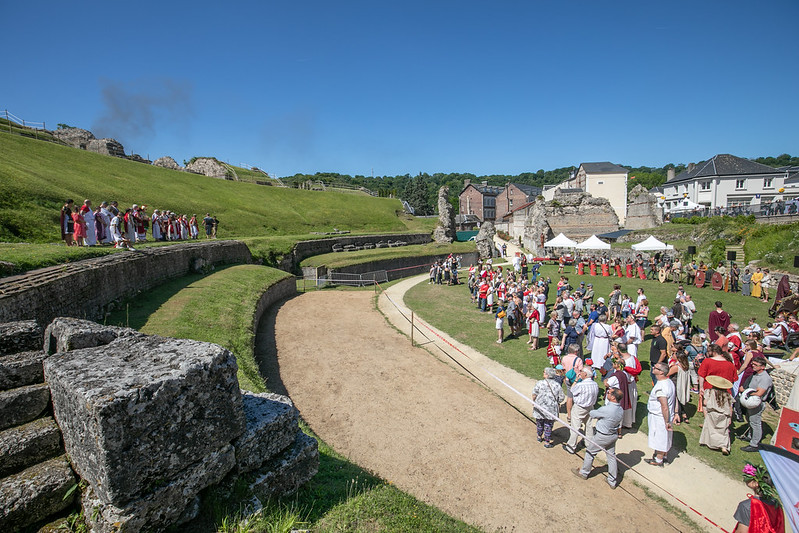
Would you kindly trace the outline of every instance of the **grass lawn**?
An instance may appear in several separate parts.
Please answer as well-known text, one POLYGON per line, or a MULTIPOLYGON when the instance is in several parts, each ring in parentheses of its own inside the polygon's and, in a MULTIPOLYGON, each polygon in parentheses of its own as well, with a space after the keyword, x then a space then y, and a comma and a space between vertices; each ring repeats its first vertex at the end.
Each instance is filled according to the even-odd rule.
MULTIPOLYGON (((296 493, 282 500, 268 502, 261 516, 247 522, 242 516, 240 507, 250 499, 245 480, 239 482, 231 495, 213 488, 206 491, 200 517, 192 523, 192 531, 218 531, 243 533, 261 531, 278 531, 287 533, 293 529, 310 528, 316 531, 390 531, 406 532, 429 531, 473 532, 478 530, 423 503, 340 456, 301 423, 302 430, 319 441, 320 461, 319 473, 296 493)), ((145 333, 218 343, 237 355, 239 384, 243 389, 259 392, 267 390, 253 356, 253 340, 252 319, 257 301, 268 287, 287 276, 285 272, 258 265, 240 265, 223 268, 208 276, 192 275, 173 280, 138 296, 111 315, 108 324, 133 327, 145 333)))
POLYGON ((307 258, 301 262, 301 266, 309 266, 313 267, 324 266, 331 268, 337 268, 374 261, 404 257, 421 257, 433 255, 440 255, 444 257, 450 253, 457 254, 472 252, 476 250, 475 242, 454 242, 450 244, 431 243, 420 245, 411 245, 392 248, 379 248, 350 252, 333 252, 307 258))
MULTIPOLYGON (((419 283, 405 295, 405 303, 426 321, 460 341, 473 347, 489 357, 531 378, 539 379, 544 368, 549 365, 546 355, 546 333, 543 327, 538 351, 532 352, 526 342, 527 336, 508 340, 501 345, 497 345, 493 314, 482 313, 471 304, 467 286, 442 286, 419 283)), ((731 455, 727 457, 698 445, 702 415, 695 416, 697 396, 693 395, 692 403, 687 408, 691 421, 677 427, 674 436, 674 447, 698 458, 737 479, 744 461, 760 463, 760 455, 741 452, 740 447, 747 443, 737 440, 733 443, 731 455)), ((705 330, 709 311, 713 310, 716 299, 722 301, 725 308, 743 328, 753 315, 763 327, 768 320, 767 311, 769 305, 750 297, 715 291, 709 288, 687 287, 697 307, 694 323, 705 330)), ((614 283, 621 283, 623 293, 630 294, 634 299, 637 287, 643 287, 650 302, 650 319, 658 315, 660 305, 671 306, 676 292, 675 284, 624 278, 580 276, 568 274, 572 286, 578 286, 580 281, 594 284, 596 298, 604 296, 607 302, 614 283)), ((644 370, 638 383, 639 395, 637 427, 646 432, 646 402, 652 386, 649 380, 649 352, 651 336, 647 334, 645 341, 639 347, 639 354, 644 370)), ((777 415, 768 408, 764 417, 766 442, 776 427, 777 415)), ((558 277, 556 266, 545 266, 540 270, 544 276, 550 276, 556 284, 558 277)), ((747 424, 736 424, 736 434, 742 434, 747 424)), ((554 284, 550 294, 549 305, 555 300, 554 284)))

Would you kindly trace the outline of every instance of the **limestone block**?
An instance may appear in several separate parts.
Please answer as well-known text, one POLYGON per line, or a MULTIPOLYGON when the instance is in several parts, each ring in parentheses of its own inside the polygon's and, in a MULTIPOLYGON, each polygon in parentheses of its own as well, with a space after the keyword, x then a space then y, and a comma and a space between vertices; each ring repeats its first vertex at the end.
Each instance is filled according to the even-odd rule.
POLYGON ((120 337, 129 336, 143 336, 138 331, 129 328, 106 326, 91 321, 65 317, 55 318, 47 327, 44 336, 44 351, 49 354, 105 345, 120 337))
POLYGON ((74 486, 76 480, 65 456, 61 456, 29 468, 19 473, 0 480, 0 531, 16 531, 26 526, 39 521, 70 506, 75 494, 65 498, 66 493, 74 486))
POLYGON ((478 233, 475 238, 475 242, 481 259, 485 260, 493 257, 494 251, 494 245, 493 238, 496 233, 494 225, 489 221, 483 223, 478 233))
POLYGON ((37 350, 41 347, 42 335, 42 328, 33 320, 0 323, 0 356, 24 351, 37 350))
POLYGON ((317 473, 319 465, 318 443, 315 439, 298 430, 293 445, 277 457, 268 462, 255 472, 257 476, 250 486, 253 493, 262 500, 275 496, 280 496, 292 493, 309 480, 317 473))
POLYGON ((175 170, 183 170, 178 164, 172 157, 168 156, 164 156, 155 160, 152 165, 175 170))
POLYGON ((46 459, 59 455, 61 451, 61 432, 51 417, 37 419, 23 425, 4 430, 0 434, 0 477, 4 477, 12 473, 22 470, 46 459))
POLYGON ((245 473, 256 469, 269 460, 273 458, 292 444, 295 439, 298 421, 298 412, 288 397, 266 393, 258 394, 242 391, 243 404, 246 421, 245 433, 233 442, 236 452, 237 469, 239 473, 245 473))
POLYGON ((443 186, 439 189, 438 196, 438 207, 439 217, 437 226, 434 231, 433 238, 437 243, 451 243, 456 239, 455 216, 454 210, 448 198, 449 194, 449 186, 443 186))
POLYGON ((0 390, 5 390, 44 382, 42 364, 43 360, 46 356, 44 352, 40 351, 29 351, 0 357, 0 390))
POLYGON ((0 430, 31 421, 41 415, 49 405, 50 399, 50 390, 46 384, 36 384, 3 391, 0 391, 0 430))
POLYGON ((147 494, 124 505, 116 505, 109 503, 91 486, 82 494, 82 505, 86 519, 91 531, 95 533, 159 531, 170 525, 187 521, 193 518, 199 511, 197 495, 202 489, 219 482, 235 466, 235 452, 230 444, 208 454, 198 463, 191 465, 177 476, 156 486, 147 494))
POLYGON ((214 158, 197 158, 187 165, 186 169, 192 172, 204 175, 210 177, 225 179, 228 173, 227 168, 214 158))
POLYGON ((105 346, 58 353, 44 360, 45 377, 52 390, 54 415, 63 433, 65 446, 75 469, 102 500, 121 506, 146 494, 162 482, 168 482, 185 469, 236 438, 244 432, 244 419, 235 358, 229 351, 215 344, 150 336, 121 337, 105 346))

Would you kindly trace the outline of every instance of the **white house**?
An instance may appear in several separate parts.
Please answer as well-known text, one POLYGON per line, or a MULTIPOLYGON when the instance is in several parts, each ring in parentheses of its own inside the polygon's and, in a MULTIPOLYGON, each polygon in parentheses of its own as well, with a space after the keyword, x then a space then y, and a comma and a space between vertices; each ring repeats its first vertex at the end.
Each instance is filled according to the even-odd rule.
POLYGON ((544 190, 543 195, 546 200, 552 200, 557 189, 579 189, 590 194, 594 197, 606 198, 610 203, 618 217, 620 226, 624 224, 627 213, 627 189, 628 169, 609 162, 596 162, 594 163, 582 163, 573 177, 551 188, 544 190))
POLYGON ((777 169, 728 154, 717 154, 707 161, 697 164, 690 164, 685 171, 663 184, 661 200, 666 212, 683 209, 687 206, 697 206, 711 208, 738 207, 770 203, 779 200, 789 200, 799 197, 799 187, 793 186, 793 175, 789 169, 777 169))

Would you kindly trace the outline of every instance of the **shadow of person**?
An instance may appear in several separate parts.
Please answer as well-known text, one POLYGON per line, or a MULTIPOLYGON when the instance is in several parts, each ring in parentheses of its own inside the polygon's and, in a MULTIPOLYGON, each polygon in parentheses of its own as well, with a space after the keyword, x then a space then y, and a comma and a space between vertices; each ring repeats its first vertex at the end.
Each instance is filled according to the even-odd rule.
POLYGON ((645 455, 644 451, 638 450, 632 450, 629 452, 621 453, 617 454, 617 459, 619 462, 621 468, 618 470, 622 471, 628 468, 632 468, 636 466, 641 463, 645 455))

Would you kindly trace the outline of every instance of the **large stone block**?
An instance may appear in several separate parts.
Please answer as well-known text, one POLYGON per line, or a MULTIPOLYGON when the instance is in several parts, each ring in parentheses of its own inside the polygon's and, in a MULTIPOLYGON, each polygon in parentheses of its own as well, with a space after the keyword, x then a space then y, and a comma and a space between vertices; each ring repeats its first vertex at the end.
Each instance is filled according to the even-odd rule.
POLYGON ((60 317, 55 319, 47 326, 44 336, 44 351, 49 354, 105 345, 121 337, 130 336, 140 336, 144 335, 131 328, 104 326, 95 322, 67 317, 60 317))
POLYGON ((207 455, 199 462, 190 466, 173 479, 157 487, 145 496, 121 506, 110 504, 92 488, 85 491, 82 497, 82 504, 87 523, 93 533, 159 531, 170 525, 187 521, 195 516, 199 509, 196 495, 204 488, 219 482, 235 466, 235 452, 230 444, 207 455))
POLYGON ((186 468, 219 449, 243 433, 244 419, 235 358, 229 351, 215 344, 158 337, 122 337, 105 346, 58 353, 45 360, 44 372, 52 391, 54 415, 63 433, 65 446, 75 469, 101 499, 119 506, 140 498, 176 476, 186 468))
POLYGON ((24 425, 10 428, 0 432, 0 477, 4 477, 10 474, 24 469, 44 460, 61 454, 61 432, 51 417, 37 419, 24 425))
POLYGON ((37 384, 8 390, 0 391, 0 430, 31 421, 41 415, 49 405, 50 397, 50 390, 46 384, 37 384))
POLYGON ((318 472, 319 462, 318 444, 315 439, 298 430, 295 435, 295 439, 292 446, 275 458, 265 464, 255 472, 257 476, 250 486, 253 493, 259 498, 263 500, 292 493, 309 480, 318 472))
POLYGON ((243 391, 243 404, 246 421, 245 433, 233 442, 236 452, 237 469, 239 473, 245 473, 256 469, 282 452, 294 442, 297 430, 298 420, 298 412, 288 397, 270 393, 256 394, 243 391))
POLYGON ((77 483, 66 457, 62 456, 29 468, 19 473, 0 480, 0 531, 17 531, 28 525, 39 521, 70 506, 74 498, 74 493, 67 497, 67 492, 77 483))
POLYGON ((42 338, 42 328, 33 320, 0 323, 0 356, 20 352, 40 349, 42 338))
POLYGON ((42 363, 46 353, 39 351, 27 351, 0 357, 0 390, 5 390, 44 382, 42 363))

